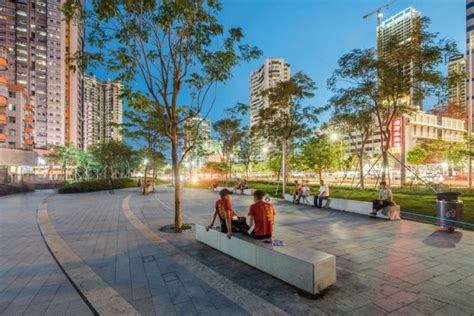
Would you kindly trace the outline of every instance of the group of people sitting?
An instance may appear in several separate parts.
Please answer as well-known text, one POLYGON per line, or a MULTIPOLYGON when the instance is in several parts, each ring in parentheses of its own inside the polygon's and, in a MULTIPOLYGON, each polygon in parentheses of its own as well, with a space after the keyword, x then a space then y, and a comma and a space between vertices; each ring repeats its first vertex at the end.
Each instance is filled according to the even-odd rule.
POLYGON ((227 189, 222 189, 219 193, 220 199, 216 201, 211 223, 206 228, 207 231, 214 226, 215 220, 219 218, 221 226, 220 225, 221 232, 226 234, 229 239, 231 238, 233 232, 238 232, 247 234, 256 239, 268 239, 272 237, 274 218, 275 220, 275 207, 265 200, 266 193, 261 190, 256 190, 253 195, 254 199, 254 203, 249 207, 247 217, 240 217, 234 213, 231 201, 231 196, 233 192, 227 189))
MULTIPOLYGON (((372 205, 372 211, 370 214, 371 217, 376 217, 378 212, 389 206, 393 206, 397 204, 394 201, 392 192, 387 186, 386 182, 382 181, 380 184, 380 188, 379 193, 377 198, 373 200, 372 205)), ((310 189, 307 183, 295 181, 295 189, 293 193, 293 203, 299 204, 302 200, 304 203, 308 203, 308 199, 310 195, 310 189)), ((315 207, 322 208, 323 201, 328 200, 329 198, 329 186, 326 185, 323 180, 320 180, 319 190, 318 194, 314 196, 314 200, 313 202, 315 207)), ((326 201, 326 208, 328 203, 326 201)))
POLYGON ((249 186, 248 182, 244 179, 242 181, 238 180, 236 182, 234 186, 233 192, 236 193, 239 191, 242 193, 240 194, 244 194, 244 191, 249 188, 249 186))
MULTIPOLYGON (((301 200, 306 203, 308 203, 308 199, 310 195, 310 189, 307 183, 304 182, 300 183, 297 181, 295 181, 295 189, 293 193, 293 203, 300 204, 301 200)), ((313 202, 315 207, 321 208, 324 201, 329 199, 329 187, 325 184, 323 180, 320 180, 319 192, 314 198, 313 202)))

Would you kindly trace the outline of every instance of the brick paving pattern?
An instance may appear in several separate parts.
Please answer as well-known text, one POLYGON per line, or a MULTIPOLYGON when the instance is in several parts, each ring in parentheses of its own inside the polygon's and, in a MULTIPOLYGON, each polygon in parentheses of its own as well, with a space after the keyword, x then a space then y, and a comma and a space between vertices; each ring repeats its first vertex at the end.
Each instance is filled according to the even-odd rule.
MULTIPOLYGON (((317 299, 310 298, 283 282, 195 241, 193 233, 173 234, 160 232, 159 228, 174 221, 172 188, 159 187, 154 195, 140 196, 136 189, 118 190, 113 194, 103 192, 69 195, 55 195, 49 198, 48 213, 55 230, 69 246, 89 267, 138 311, 144 315, 223 315, 269 314, 268 308, 290 314, 313 315, 474 315, 474 233, 465 231, 448 234, 434 226, 407 221, 393 222, 372 219, 354 214, 324 210, 277 201, 276 238, 284 240, 288 247, 311 248, 337 255, 337 283, 317 299), (130 211, 157 239, 147 238, 142 229, 132 223, 122 207, 125 198, 130 195, 130 211), (268 310, 256 308, 263 303, 268 310)), ((90 311, 58 268, 45 246, 36 225, 35 210, 47 193, 24 194, 0 200, 0 311, 6 315, 17 314, 86 314, 90 311)), ((201 190, 185 190, 184 197, 185 222, 208 224, 217 194, 201 190)), ((233 204, 237 213, 244 215, 251 202, 251 197, 233 196, 233 204)))

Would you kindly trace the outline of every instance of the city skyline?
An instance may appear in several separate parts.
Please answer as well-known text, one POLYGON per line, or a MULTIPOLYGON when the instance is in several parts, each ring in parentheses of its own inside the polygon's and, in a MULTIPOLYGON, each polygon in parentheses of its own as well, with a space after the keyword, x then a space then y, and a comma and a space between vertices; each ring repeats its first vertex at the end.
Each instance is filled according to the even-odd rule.
MULTIPOLYGON (((248 63, 244 63, 234 68, 232 79, 224 85, 219 85, 216 90, 215 103, 209 117, 213 122, 221 117, 223 109, 239 102, 250 104, 249 95, 249 75, 264 63, 267 58, 283 58, 292 66, 292 73, 302 70, 316 82, 318 89, 314 98, 308 101, 320 106, 326 103, 332 93, 326 89, 326 82, 337 65, 337 59, 354 48, 365 48, 376 47, 376 32, 377 20, 375 15, 363 20, 363 16, 389 1, 371 1, 367 0, 355 1, 315 1, 299 0, 297 6, 285 1, 273 1, 269 6, 268 2, 246 0, 240 1, 231 0, 223 2, 223 9, 219 16, 219 20, 227 28, 234 26, 242 27, 246 42, 259 47, 264 52, 261 57, 248 63), (264 25, 260 21, 261 16, 266 16, 264 25)), ((437 0, 433 1, 421 0, 410 1, 400 0, 393 3, 383 14, 385 19, 411 6, 420 11, 422 15, 431 19, 430 31, 440 33, 440 37, 452 38, 457 42, 459 53, 465 53, 466 25, 466 2, 462 0, 437 0)), ((105 74, 101 68, 93 71, 98 77, 105 78, 113 77, 113 74, 105 74)), ((423 103, 426 110, 436 103, 436 99, 430 98, 423 103)), ((321 122, 326 121, 330 115, 329 111, 321 114, 321 122)), ((442 70, 447 75, 447 61, 442 70)), ((245 123, 249 123, 249 118, 245 118, 245 123)))

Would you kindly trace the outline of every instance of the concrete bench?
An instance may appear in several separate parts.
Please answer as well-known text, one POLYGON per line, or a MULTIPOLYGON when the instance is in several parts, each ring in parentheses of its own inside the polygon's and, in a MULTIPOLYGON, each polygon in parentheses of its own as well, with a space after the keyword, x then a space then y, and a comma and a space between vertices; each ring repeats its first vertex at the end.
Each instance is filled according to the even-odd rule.
MULTIPOLYGON (((372 203, 363 201, 341 199, 333 198, 329 198, 326 204, 326 206, 332 209, 365 215, 369 215, 372 211, 372 203)), ((400 206, 396 205, 394 206, 390 206, 378 212, 377 217, 383 218, 385 219, 396 220, 400 219, 400 206)), ((309 205, 313 205, 314 196, 308 197, 308 202, 303 202, 301 198, 300 203, 309 205)), ((285 194, 285 200, 291 202, 293 201, 293 196, 290 194, 285 194)))
POLYGON ((264 243, 260 240, 255 240, 247 236, 237 233, 229 240, 226 235, 217 231, 212 229, 207 232, 204 226, 196 224, 196 239, 201 242, 249 265, 271 275, 304 291, 311 294, 317 294, 336 282, 336 257, 333 255, 307 248, 303 249, 298 249, 287 246, 274 246, 264 243))
MULTIPOLYGON (((233 193, 238 195, 241 194, 241 190, 236 190, 234 191, 234 187, 218 187, 214 190, 218 192, 221 190, 225 188, 229 190, 229 191, 235 192, 233 193)), ((253 195, 253 194, 255 190, 251 189, 244 189, 244 191, 243 195, 249 195, 249 196, 253 195)))

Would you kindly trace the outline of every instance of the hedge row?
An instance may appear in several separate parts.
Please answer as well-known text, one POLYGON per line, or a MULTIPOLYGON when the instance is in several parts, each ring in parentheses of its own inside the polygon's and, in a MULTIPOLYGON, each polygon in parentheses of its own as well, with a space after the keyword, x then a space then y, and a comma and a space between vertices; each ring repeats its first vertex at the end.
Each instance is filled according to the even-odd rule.
POLYGON ((34 191, 34 188, 31 186, 24 185, 20 184, 15 184, 17 185, 0 185, 0 197, 18 193, 22 193, 34 191))
MULTIPOLYGON (((68 184, 63 187, 59 189, 59 193, 79 193, 101 191, 110 189, 109 184, 109 179, 98 179, 96 180, 91 180, 75 182, 68 184)), ((137 187, 137 181, 132 179, 115 179, 112 181, 113 185, 113 189, 119 189, 133 187, 137 187)))

